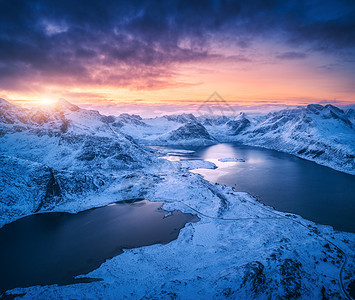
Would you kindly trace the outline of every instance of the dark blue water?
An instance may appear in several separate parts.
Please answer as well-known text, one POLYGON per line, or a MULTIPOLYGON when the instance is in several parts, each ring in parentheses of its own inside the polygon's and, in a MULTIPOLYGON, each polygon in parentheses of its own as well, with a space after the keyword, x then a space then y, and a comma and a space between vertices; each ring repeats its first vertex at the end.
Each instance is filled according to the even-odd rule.
POLYGON ((187 214, 175 210, 171 215, 166 216, 167 212, 161 209, 163 202, 151 202, 144 200, 139 201, 123 202, 81 212, 77 214, 61 213, 46 213, 28 216, 6 225, 0 229, 0 292, 17 287, 24 287, 36 285, 63 284, 92 281, 92 279, 74 279, 74 276, 87 273, 99 267, 105 260, 122 253, 122 249, 127 249, 145 246, 159 243, 166 244, 177 238, 181 228, 188 222, 195 222, 199 220, 195 215, 187 214))
POLYGON ((258 200, 279 210, 298 214, 305 218, 321 224, 331 225, 336 229, 355 233, 355 176, 346 174, 291 155, 267 149, 229 144, 220 144, 200 149, 185 158, 200 158, 214 162, 219 168, 212 170, 198 170, 207 180, 235 187, 239 191, 247 192, 255 196, 258 200), (245 162, 222 163, 217 160, 221 158, 242 158, 245 162))

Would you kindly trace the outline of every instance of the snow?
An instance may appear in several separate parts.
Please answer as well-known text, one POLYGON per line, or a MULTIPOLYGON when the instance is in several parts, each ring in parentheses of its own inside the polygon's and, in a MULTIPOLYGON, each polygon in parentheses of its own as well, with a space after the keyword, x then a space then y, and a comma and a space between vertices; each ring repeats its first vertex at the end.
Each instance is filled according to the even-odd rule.
MULTIPOLYGON (((153 201, 165 201, 163 209, 170 211, 177 209, 184 212, 197 214, 201 220, 196 223, 189 223, 182 229, 178 238, 169 244, 125 250, 123 254, 108 260, 97 269, 80 277, 100 278, 101 281, 62 286, 55 285, 13 289, 6 294, 24 294, 23 299, 68 299, 175 298, 182 299, 210 298, 264 299, 285 298, 320 299, 324 296, 333 299, 343 299, 347 296, 341 288, 340 279, 346 287, 354 277, 355 255, 355 234, 334 231, 330 226, 317 225, 296 215, 278 212, 260 203, 247 193, 237 192, 232 188, 208 182, 191 170, 198 168, 214 169, 219 161, 185 160, 177 154, 187 154, 186 149, 146 148, 141 143, 149 144, 160 136, 184 126, 186 119, 191 123, 191 116, 139 120, 135 117, 125 116, 120 118, 121 128, 115 116, 110 121, 96 112, 83 110, 65 102, 60 102, 55 111, 41 112, 35 118, 34 113, 0 101, 0 161, 1 165, 0 182, 0 227, 21 217, 36 212, 60 211, 75 212, 127 199, 143 198, 153 201), (84 153, 95 154, 92 160, 77 159, 84 153), (96 146, 86 153, 85 142, 96 146), (121 155, 116 163, 111 163, 117 155, 121 155), (66 119, 68 127, 60 129, 66 119), (177 159, 169 161, 158 156, 177 159), (138 143, 128 135, 137 139, 138 143)), ((348 162, 343 169, 350 173, 352 162, 341 155, 353 152, 353 129, 342 120, 333 118, 331 112, 341 114, 332 108, 310 107, 320 114, 312 113, 312 125, 296 136, 293 125, 294 117, 278 126, 280 142, 272 145, 267 143, 276 139, 276 132, 271 127, 283 118, 276 114, 254 120, 235 137, 226 133, 228 126, 221 121, 205 127, 211 136, 215 134, 256 144, 258 137, 262 146, 281 149, 294 154, 298 146, 318 150, 330 147, 326 157, 318 160, 305 155, 309 159, 338 168, 341 163, 348 162), (313 143, 316 136, 324 145, 313 143), (335 135, 337 140, 326 138, 335 135)), ((235 162, 236 158, 226 158, 219 163, 235 162)), ((282 113, 289 114, 299 116, 299 111, 282 113)))
POLYGON ((190 154, 196 152, 192 150, 175 149, 173 153, 176 154, 176 153, 185 154, 190 154))
POLYGON ((159 146, 150 146, 150 148, 155 149, 161 151, 166 151, 164 152, 168 154, 166 155, 178 155, 191 154, 195 152, 194 150, 178 149, 173 149, 169 147, 170 148, 159 146))

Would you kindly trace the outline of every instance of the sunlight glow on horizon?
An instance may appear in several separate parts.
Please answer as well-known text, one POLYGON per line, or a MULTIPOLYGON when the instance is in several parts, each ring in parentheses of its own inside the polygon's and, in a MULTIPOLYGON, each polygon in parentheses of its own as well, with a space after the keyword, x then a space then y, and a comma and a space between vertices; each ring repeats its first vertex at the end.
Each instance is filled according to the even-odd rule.
MULTIPOLYGON (((328 61, 324 57, 297 59, 276 60, 272 58, 276 50, 271 46, 261 44, 250 57, 250 61, 246 60, 241 60, 240 56, 220 56, 216 59, 212 59, 201 61, 192 61, 176 65, 172 76, 161 75, 160 81, 152 82, 150 86, 144 86, 145 77, 134 79, 126 86, 115 85, 111 83, 88 83, 71 81, 70 78, 54 83, 50 81, 37 81, 37 79, 27 82, 23 90, 9 91, 0 91, 0 96, 8 100, 12 100, 21 105, 36 104, 47 106, 61 98, 65 99, 77 105, 109 114, 115 114, 124 112, 144 114, 160 114, 164 112, 186 111, 193 112, 202 104, 216 91, 232 106, 241 107, 289 105, 293 106, 314 103, 331 103, 341 105, 355 104, 355 99, 351 76, 345 77, 338 74, 337 68, 326 70, 321 67, 328 61)), ((209 104, 213 106, 214 102, 210 99, 209 104)), ((228 50, 233 53, 233 48, 228 50)))
POLYGON ((268 104, 273 105, 302 105, 327 101, 342 104, 355 104, 355 97, 351 87, 351 78, 338 77, 337 73, 327 72, 319 67, 322 63, 317 60, 287 61, 265 63, 268 57, 259 58, 260 62, 241 62, 228 58, 209 61, 184 63, 176 67, 174 76, 166 79, 165 83, 156 83, 150 87, 140 87, 138 80, 135 88, 123 87, 112 85, 93 85, 81 83, 71 83, 69 77, 67 82, 60 82, 56 84, 49 82, 27 82, 25 90, 9 91, 0 91, 0 96, 6 99, 15 101, 20 104, 37 103, 41 105, 49 105, 58 99, 63 98, 78 105, 97 107, 105 111, 109 111, 110 106, 121 107, 130 107, 133 112, 135 107, 174 106, 183 108, 187 106, 192 107, 199 107, 215 90, 231 105, 255 106, 268 104), (171 81, 171 85, 166 83, 171 81))

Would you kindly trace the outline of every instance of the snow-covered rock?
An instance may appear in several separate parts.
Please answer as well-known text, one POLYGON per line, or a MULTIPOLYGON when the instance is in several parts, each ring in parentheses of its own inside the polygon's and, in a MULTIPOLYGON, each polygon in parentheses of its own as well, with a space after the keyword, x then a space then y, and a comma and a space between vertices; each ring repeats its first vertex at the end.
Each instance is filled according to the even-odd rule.
POLYGON ((241 158, 221 158, 219 159, 218 160, 218 161, 223 162, 245 162, 245 160, 241 158))
POLYGON ((209 134, 206 129, 201 123, 197 122, 189 122, 182 125, 176 129, 166 133, 162 135, 158 138, 159 144, 176 145, 174 144, 183 145, 197 145, 197 146, 214 144, 216 142, 209 134))
POLYGON ((64 203, 70 202, 74 203, 78 206, 81 199, 93 195, 97 195, 103 192, 113 181, 112 177, 102 174, 86 174, 82 172, 78 172, 58 170, 53 169, 47 165, 13 157, 0 155, 0 163, 1 167, 0 178, 0 193, 1 197, 0 204, 0 226, 24 216, 42 211, 50 211, 64 203))
POLYGON ((42 164, 34 163, 16 158, 0 155, 0 163, 1 167, 0 178, 0 193, 1 197, 0 204, 0 228, 2 222, 13 219, 13 218, 38 211, 44 204, 54 202, 60 198, 61 194, 60 188, 54 176, 52 169, 42 164))

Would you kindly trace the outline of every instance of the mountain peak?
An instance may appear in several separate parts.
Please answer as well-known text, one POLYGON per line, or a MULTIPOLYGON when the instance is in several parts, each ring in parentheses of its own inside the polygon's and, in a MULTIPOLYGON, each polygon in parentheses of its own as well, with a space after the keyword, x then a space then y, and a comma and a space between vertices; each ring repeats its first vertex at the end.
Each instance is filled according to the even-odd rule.
POLYGON ((79 107, 66 100, 62 98, 58 99, 58 100, 56 104, 56 108, 59 109, 67 109, 71 111, 76 111, 80 109, 79 107))
POLYGON ((246 113, 242 112, 240 112, 239 115, 238 114, 235 118, 235 120, 244 119, 248 118, 248 115, 246 113))
POLYGON ((318 114, 319 114, 319 113, 323 108, 323 106, 319 104, 311 104, 307 105, 306 109, 311 112, 318 114))
POLYGON ((162 136, 164 140, 171 142, 171 141, 175 142, 179 141, 179 143, 187 143, 192 140, 199 140, 204 142, 205 144, 208 140, 210 142, 214 140, 210 135, 206 129, 201 123, 193 121, 190 121, 171 131, 166 134, 162 136))
POLYGON ((2 98, 0 98, 0 102, 1 104, 4 103, 9 103, 9 102, 2 98))
POLYGON ((323 108, 327 109, 332 110, 338 113, 343 113, 345 112, 341 109, 331 104, 328 104, 323 108))
POLYGON ((2 98, 0 98, 0 107, 9 107, 14 106, 14 104, 2 98))
POLYGON ((195 116, 191 113, 184 113, 180 114, 176 114, 168 115, 164 115, 163 118, 167 119, 167 120, 176 122, 180 123, 193 122, 197 122, 197 120, 195 116))

